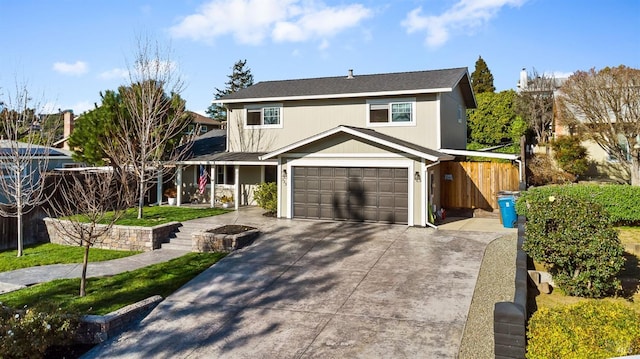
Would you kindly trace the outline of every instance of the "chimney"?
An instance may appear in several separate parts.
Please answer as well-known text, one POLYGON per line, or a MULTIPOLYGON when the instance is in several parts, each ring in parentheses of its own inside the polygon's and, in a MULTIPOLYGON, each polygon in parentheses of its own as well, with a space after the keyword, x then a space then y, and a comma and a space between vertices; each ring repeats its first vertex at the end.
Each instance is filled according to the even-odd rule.
POLYGON ((63 118, 64 122, 63 127, 63 137, 64 141, 63 148, 67 150, 70 150, 68 143, 68 139, 71 134, 73 130, 74 115, 72 110, 65 110, 63 113, 63 118))
POLYGON ((518 84, 519 91, 520 90, 525 90, 528 86, 528 75, 526 69, 527 68, 523 68, 520 73, 520 78, 518 84))
POLYGON ((353 73, 353 69, 349 69, 348 72, 347 80, 348 79, 352 79, 354 78, 353 73))

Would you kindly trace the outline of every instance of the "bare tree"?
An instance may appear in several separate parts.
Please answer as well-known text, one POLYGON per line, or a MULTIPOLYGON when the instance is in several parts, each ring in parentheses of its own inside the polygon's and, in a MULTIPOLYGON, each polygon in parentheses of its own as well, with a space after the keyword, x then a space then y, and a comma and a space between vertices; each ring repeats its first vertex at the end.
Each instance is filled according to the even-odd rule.
POLYGON ((522 84, 516 104, 518 112, 525 120, 534 132, 538 143, 545 144, 550 140, 553 133, 552 125, 553 123, 553 115, 554 93, 557 88, 555 76, 551 75, 541 74, 534 70, 527 75, 528 79, 526 84, 522 84))
POLYGON ((39 103, 33 99, 26 85, 16 83, 15 90, 6 94, 0 93, 0 131, 1 135, 0 146, 0 214, 4 217, 13 217, 17 219, 17 257, 23 256, 23 216, 39 206, 47 200, 43 184, 44 178, 43 174, 47 171, 49 165, 50 147, 55 138, 52 133, 42 133, 41 129, 47 128, 55 133, 56 125, 44 126, 48 116, 39 116, 38 112, 42 110, 39 103))
POLYGON ((176 146, 190 123, 190 117, 185 112, 185 101, 179 97, 185 85, 177 73, 176 64, 170 60, 169 50, 163 50, 157 42, 153 43, 147 39, 140 39, 133 64, 129 68, 130 85, 119 89, 125 109, 118 112, 112 140, 106 151, 122 169, 133 172, 137 178, 138 192, 138 218, 142 218, 145 193, 163 169, 163 163, 175 161, 188 151, 188 146, 176 146))
POLYGON ((640 185, 640 69, 630 68, 623 65, 617 67, 575 72, 563 85, 559 97, 559 101, 564 124, 578 127, 584 135, 596 142, 599 146, 612 155, 629 169, 632 185, 640 185))
POLYGON ((127 176, 122 173, 108 168, 95 170, 85 170, 79 173, 68 173, 55 175, 53 183, 56 193, 47 210, 50 216, 60 218, 64 216, 64 220, 55 220, 51 222, 67 242, 78 245, 84 248, 79 296, 86 296, 86 278, 90 247, 102 242, 115 223, 124 213, 131 203, 134 196, 135 190, 129 188, 127 179, 119 176, 127 176))

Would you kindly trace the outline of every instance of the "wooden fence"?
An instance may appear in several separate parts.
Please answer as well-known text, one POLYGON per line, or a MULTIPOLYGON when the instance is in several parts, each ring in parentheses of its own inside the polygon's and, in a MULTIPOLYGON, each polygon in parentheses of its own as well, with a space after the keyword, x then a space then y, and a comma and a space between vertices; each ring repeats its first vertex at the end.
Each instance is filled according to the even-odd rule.
POLYGON ((519 187, 519 172, 517 164, 490 162, 451 162, 442 162, 440 166, 441 174, 441 207, 446 208, 467 208, 474 209, 478 208, 491 211, 498 209, 497 196, 499 191, 517 191, 519 187))
MULTIPOLYGON (((42 241, 43 233, 46 233, 46 229, 41 219, 45 217, 45 213, 39 209, 34 209, 23 216, 23 231, 23 242, 25 246, 37 243, 42 241)), ((17 248, 17 219, 14 217, 0 217, 0 250, 13 249, 17 248)))

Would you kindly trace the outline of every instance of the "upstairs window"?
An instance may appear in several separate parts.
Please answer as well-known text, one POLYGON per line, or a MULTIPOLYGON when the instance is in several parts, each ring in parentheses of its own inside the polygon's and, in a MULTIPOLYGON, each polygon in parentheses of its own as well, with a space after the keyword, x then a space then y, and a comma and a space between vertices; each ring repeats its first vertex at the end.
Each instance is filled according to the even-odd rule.
POLYGON ((415 125, 415 99, 394 99, 392 100, 373 100, 367 101, 367 124, 371 126, 398 126, 415 125))
POLYGON ((248 107, 246 110, 246 127, 281 127, 282 123, 281 114, 281 106, 266 106, 264 107, 248 107))

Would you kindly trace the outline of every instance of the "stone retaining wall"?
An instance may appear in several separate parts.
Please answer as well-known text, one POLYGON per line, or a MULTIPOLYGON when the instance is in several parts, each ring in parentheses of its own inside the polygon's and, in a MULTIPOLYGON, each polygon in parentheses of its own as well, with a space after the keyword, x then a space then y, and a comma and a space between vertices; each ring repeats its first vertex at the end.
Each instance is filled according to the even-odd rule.
POLYGON ((103 316, 95 315, 86 315, 81 318, 80 325, 76 335, 76 340, 81 343, 90 344, 97 344, 115 336, 143 318, 163 300, 162 296, 157 295, 135 303, 103 316))
POLYGON ((522 245, 524 241, 524 230, 525 218, 521 215, 518 219, 518 231, 515 282, 515 289, 514 300, 511 302, 499 302, 494 305, 494 340, 495 358, 525 358, 526 348, 526 327, 528 318, 527 307, 528 276, 527 265, 527 255, 522 249, 522 245))
MULTIPOLYGON (((97 241, 93 248, 138 251, 150 251, 161 248, 161 243, 166 241, 181 225, 179 222, 171 222, 166 224, 151 227, 127 226, 115 225, 97 241)), ((72 245, 75 243, 67 241, 65 234, 60 230, 62 225, 70 225, 68 221, 49 218, 44 219, 50 242, 53 243, 67 245, 72 245)))

